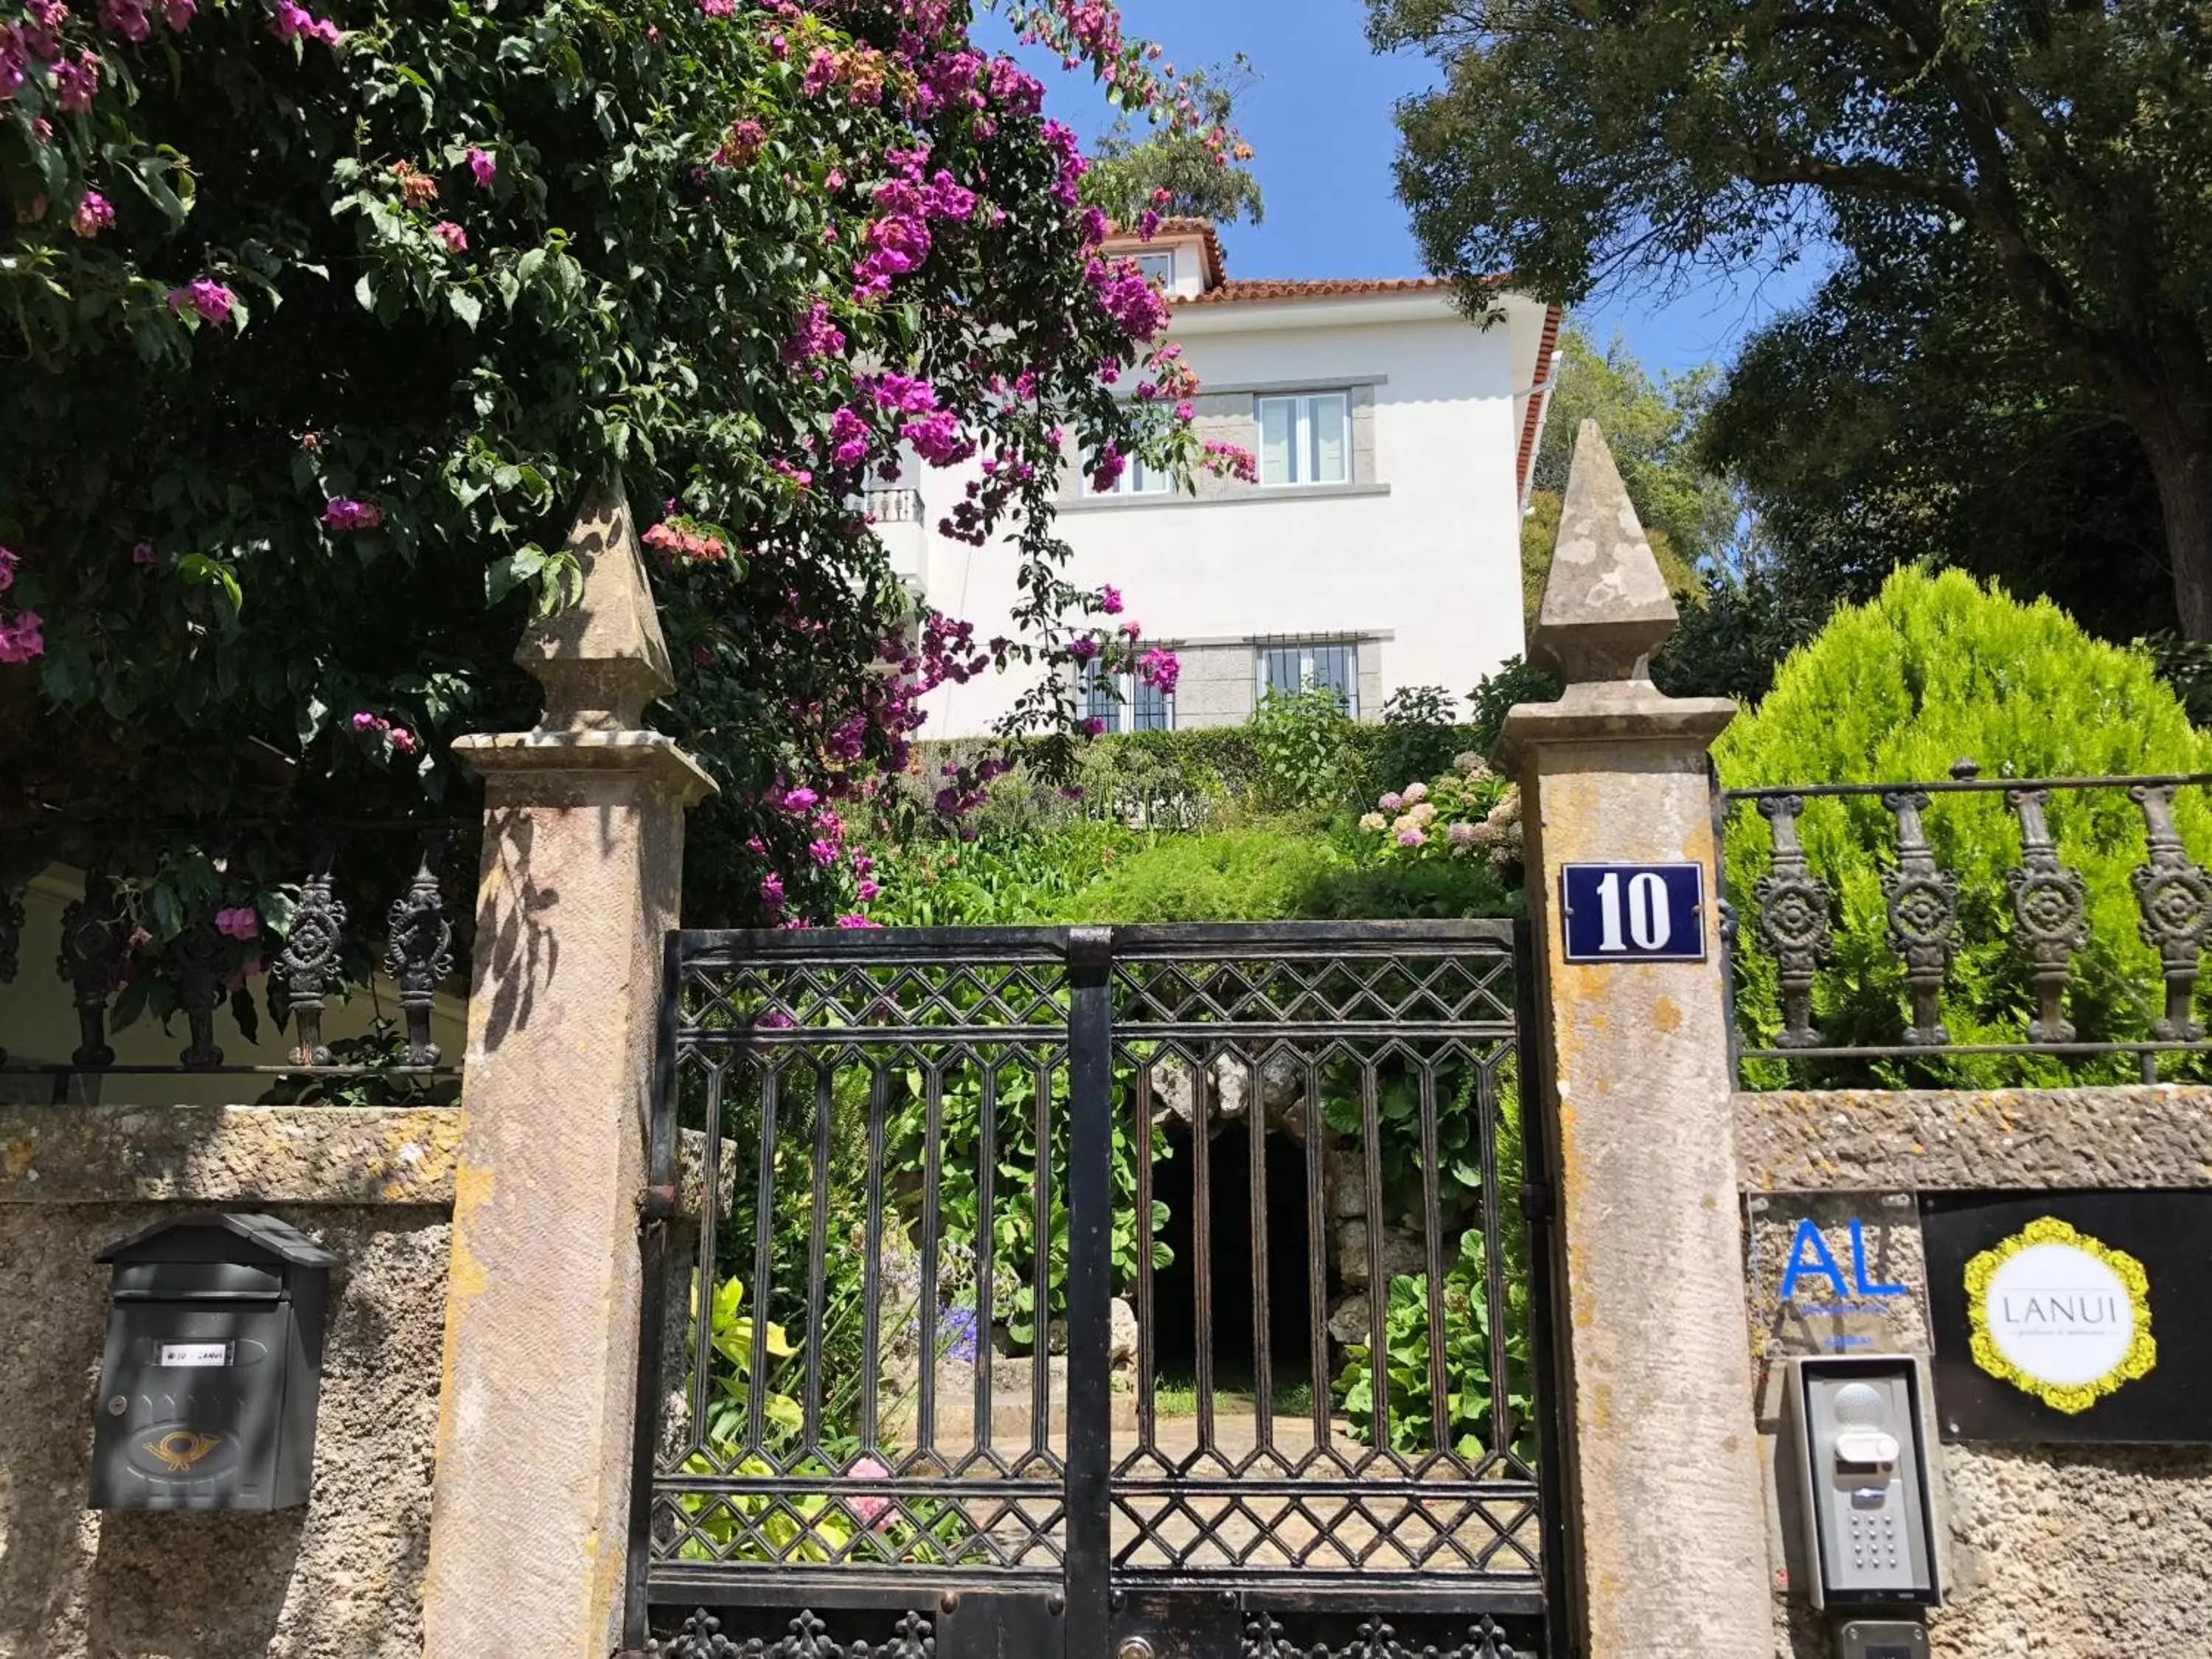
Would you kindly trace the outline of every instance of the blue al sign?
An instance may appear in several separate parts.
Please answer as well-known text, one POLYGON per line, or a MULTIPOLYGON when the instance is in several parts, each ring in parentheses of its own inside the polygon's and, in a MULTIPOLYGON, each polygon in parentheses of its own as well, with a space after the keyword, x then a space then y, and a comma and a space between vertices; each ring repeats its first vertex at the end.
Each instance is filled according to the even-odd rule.
POLYGON ((1565 959, 1571 963, 1638 961, 1703 961, 1706 956, 1703 866, 1695 862, 1568 864, 1561 872, 1563 928, 1565 959))

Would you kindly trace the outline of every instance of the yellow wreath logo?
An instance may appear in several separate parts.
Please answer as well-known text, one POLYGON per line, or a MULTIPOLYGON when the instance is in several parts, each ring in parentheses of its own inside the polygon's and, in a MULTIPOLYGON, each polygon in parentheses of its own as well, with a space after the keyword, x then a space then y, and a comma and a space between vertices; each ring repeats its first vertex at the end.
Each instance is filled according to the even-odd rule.
POLYGON ((197 1433, 188 1431, 173 1431, 143 1443, 143 1449, 163 1464, 173 1474, 183 1474, 202 1461, 222 1443, 220 1436, 197 1433))
POLYGON ((2068 1414, 2079 1413, 2154 1368, 2158 1353, 2151 1327, 2148 1274, 2140 1261, 2052 1217, 2044 1217, 1969 1261, 1964 1276, 1969 1303, 1972 1354, 1977 1367, 2068 1414))

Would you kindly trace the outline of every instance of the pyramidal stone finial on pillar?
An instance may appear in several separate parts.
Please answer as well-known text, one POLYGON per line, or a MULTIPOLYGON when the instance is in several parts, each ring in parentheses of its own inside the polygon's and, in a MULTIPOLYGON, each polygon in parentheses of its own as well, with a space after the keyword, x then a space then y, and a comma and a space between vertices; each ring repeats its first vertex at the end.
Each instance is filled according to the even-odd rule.
POLYGON ((633 730, 641 726, 646 706, 674 687, 670 659, 619 474, 586 490, 566 547, 581 566, 581 596, 576 603, 529 626, 515 659, 541 683, 546 695, 540 731, 633 730))
POLYGON ((1553 556, 1529 642, 1530 659, 1570 684, 1647 678, 1649 656, 1674 632, 1680 617, 1608 447, 1595 421, 1584 420, 1577 433, 1553 556))

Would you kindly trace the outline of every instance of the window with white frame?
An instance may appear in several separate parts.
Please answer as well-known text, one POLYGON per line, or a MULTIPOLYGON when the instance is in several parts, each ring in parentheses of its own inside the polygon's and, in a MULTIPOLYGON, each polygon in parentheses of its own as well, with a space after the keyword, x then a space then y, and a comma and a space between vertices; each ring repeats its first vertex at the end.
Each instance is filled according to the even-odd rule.
POLYGON ((1136 254, 1133 258, 1140 273, 1147 281, 1171 289, 1175 278, 1175 256, 1171 250, 1136 254))
POLYGON ((1171 477, 1166 471, 1152 468, 1133 456, 1127 459, 1121 474, 1110 489, 1100 489, 1094 481, 1095 460, 1085 464, 1081 489, 1085 496, 1133 496, 1166 494, 1171 489, 1171 477))
POLYGON ((1358 644, 1352 640, 1261 642, 1256 648, 1258 692, 1263 699, 1270 693, 1290 695, 1320 686, 1335 693, 1350 717, 1358 719, 1358 644))
POLYGON ((1135 673, 1104 672, 1095 660, 1085 665, 1080 690, 1084 719, 1098 720, 1103 733, 1173 730, 1173 698, 1135 673))
POLYGON ((1286 396, 1265 396, 1256 400, 1261 484, 1264 486, 1339 484, 1352 483, 1350 393, 1342 391, 1286 396))

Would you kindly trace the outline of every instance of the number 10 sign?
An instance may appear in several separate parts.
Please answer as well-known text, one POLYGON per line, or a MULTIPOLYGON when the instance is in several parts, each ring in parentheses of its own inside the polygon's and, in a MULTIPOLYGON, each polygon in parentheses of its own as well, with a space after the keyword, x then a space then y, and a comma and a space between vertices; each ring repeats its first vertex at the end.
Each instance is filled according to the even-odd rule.
POLYGON ((1561 878, 1565 957, 1569 963, 1626 961, 1703 961, 1705 957, 1703 866, 1692 862, 1650 864, 1570 864, 1563 866, 1561 878))

